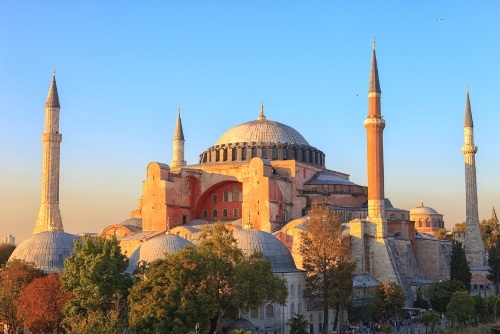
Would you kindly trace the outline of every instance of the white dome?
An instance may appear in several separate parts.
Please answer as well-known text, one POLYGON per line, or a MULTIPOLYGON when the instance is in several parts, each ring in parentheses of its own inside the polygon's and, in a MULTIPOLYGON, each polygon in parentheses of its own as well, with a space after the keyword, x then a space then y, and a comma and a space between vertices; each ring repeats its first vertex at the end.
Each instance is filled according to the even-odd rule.
POLYGON ((34 263, 36 267, 48 273, 57 272, 64 269, 64 260, 73 253, 75 236, 61 231, 45 231, 33 235, 19 244, 11 255, 10 260, 17 259, 34 263))
POLYGON ((264 257, 268 258, 271 262, 273 272, 288 272, 297 271, 295 264, 290 252, 283 243, 271 234, 260 230, 244 229, 232 233, 237 242, 238 247, 243 251, 246 256, 249 256, 257 252, 261 252, 264 257))
POLYGON ((421 205, 414 208, 410 209, 410 214, 413 215, 424 215, 439 214, 437 211, 430 207, 424 206, 423 202, 421 202, 421 205))

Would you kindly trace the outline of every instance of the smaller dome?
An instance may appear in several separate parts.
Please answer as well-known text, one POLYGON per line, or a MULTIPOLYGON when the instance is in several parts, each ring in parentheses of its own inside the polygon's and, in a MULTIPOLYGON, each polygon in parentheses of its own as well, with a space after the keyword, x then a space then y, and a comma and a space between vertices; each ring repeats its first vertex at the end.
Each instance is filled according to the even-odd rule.
POLYGON ((410 209, 410 214, 413 215, 424 215, 439 214, 437 211, 430 207, 424 206, 423 201, 421 201, 421 205, 414 208, 410 209))
POLYGON ((232 331, 239 330, 249 331, 253 334, 258 334, 258 333, 255 326, 248 320, 247 319, 239 318, 232 322, 228 327, 228 332, 231 333, 232 331))
POLYGON ((271 262, 273 272, 288 272, 297 271, 295 264, 290 252, 283 243, 271 234, 260 230, 247 229, 243 229, 233 233, 234 238, 236 239, 238 247, 243 251, 246 256, 249 256, 257 252, 261 252, 264 257, 268 258, 271 262))
POLYGON ((129 218, 131 219, 127 219, 120 223, 120 225, 127 225, 136 227, 142 229, 142 218, 129 218))
POLYGON ((139 262, 149 263, 155 260, 164 258, 166 254, 173 254, 179 251, 186 246, 193 244, 190 241, 179 236, 171 234, 163 234, 145 242, 133 252, 129 259, 129 265, 127 272, 131 273, 136 269, 139 262))
POLYGON ((54 273, 64 269, 64 260, 73 253, 74 245, 74 240, 78 237, 61 231, 45 231, 33 235, 19 244, 11 255, 10 260, 15 259, 23 260, 27 262, 32 262, 40 269, 47 273, 54 273))

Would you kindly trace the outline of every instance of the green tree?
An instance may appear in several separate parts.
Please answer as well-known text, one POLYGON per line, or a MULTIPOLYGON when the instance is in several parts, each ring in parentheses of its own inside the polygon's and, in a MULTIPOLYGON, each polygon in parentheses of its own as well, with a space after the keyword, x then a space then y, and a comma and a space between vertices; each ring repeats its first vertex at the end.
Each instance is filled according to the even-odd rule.
POLYGON ((236 317, 239 309, 245 312, 258 307, 267 301, 284 304, 287 294, 286 283, 272 273, 271 265, 268 259, 264 259, 260 253, 245 258, 232 234, 221 222, 204 228, 198 247, 188 246, 176 253, 151 263, 145 271, 143 279, 134 285, 129 298, 130 304, 130 328, 139 333, 161 332, 166 333, 179 333, 191 331, 197 323, 208 333, 214 333, 219 319, 224 316, 236 317))
MULTIPOLYGON (((306 272, 306 286, 304 290, 304 296, 319 301, 323 309, 324 324, 330 324, 328 309, 333 307, 337 310, 333 324, 334 330, 337 326, 340 308, 345 307, 350 303, 353 290, 353 278, 356 265, 351 255, 350 235, 344 232, 342 223, 328 205, 313 204, 309 214, 309 221, 304 224, 304 230, 301 234, 300 252, 303 258, 303 268, 306 272)), ((328 326, 323 326, 323 334, 328 331, 328 326)))
POLYGON ((296 314, 291 318, 287 322, 290 327, 290 331, 289 334, 308 334, 308 331, 309 323, 306 318, 306 314, 296 314))
POLYGON ((440 321, 440 316, 439 312, 433 310, 425 312, 419 319, 419 322, 425 325, 426 327, 426 331, 427 333, 427 328, 430 328, 432 334, 433 333, 434 333, 440 321))
POLYGON ((486 275, 487 279, 495 284, 495 293, 497 296, 499 292, 500 274, 500 243, 496 242, 488 251, 488 274, 486 275))
POLYGON ((460 223, 456 223, 452 230, 452 233, 465 233, 466 231, 466 222, 462 222, 460 223))
POLYGON ((496 322, 497 310, 500 306, 500 304, 499 297, 495 295, 490 295, 485 299, 486 307, 486 312, 491 315, 491 319, 495 322, 496 322))
POLYGON ((394 282, 386 281, 382 281, 376 290, 376 295, 375 300, 378 311, 385 314, 385 316, 389 316, 396 313, 404 306, 406 298, 404 292, 401 287, 394 282))
POLYGON ((457 291, 461 291, 465 290, 465 287, 461 281, 453 280, 444 280, 446 281, 435 282, 431 283, 428 293, 432 308, 439 312, 446 312, 446 307, 450 301, 452 294, 457 291))
POLYGON ((497 245, 498 244, 498 240, 500 236, 500 226, 495 219, 491 219, 487 220, 483 220, 480 224, 480 229, 482 237, 483 242, 486 249, 488 250, 497 245))
POLYGON ((447 318, 453 321, 458 321, 459 324, 465 325, 467 321, 473 319, 475 314, 474 300, 467 291, 457 291, 452 294, 450 301, 446 308, 446 314, 447 318))
POLYGON ((485 299, 479 295, 475 295, 471 297, 473 297, 474 301, 475 314, 476 318, 480 320, 484 319, 484 317, 487 311, 487 308, 485 299))
POLYGON ((9 259, 12 253, 16 247, 15 245, 12 245, 8 243, 1 243, 0 246, 0 265, 2 265, 6 263, 9 259))
POLYGON ((452 246, 451 258, 450 267, 450 279, 452 280, 454 279, 462 282, 469 292, 471 288, 471 284, 472 274, 470 268, 467 262, 465 251, 462 246, 462 243, 457 241, 453 241, 452 246))
POLYGON ((61 282, 56 274, 52 273, 45 277, 36 278, 22 290, 16 302, 19 313, 24 320, 24 328, 29 329, 31 333, 62 333, 63 309, 68 301, 72 298, 72 292, 61 292, 61 282))
POLYGON ((452 241, 453 240, 453 236, 449 231, 444 228, 439 228, 441 229, 437 229, 434 233, 434 237, 437 239, 442 240, 452 241))
POLYGON ((127 313, 126 299, 128 295, 128 290, 132 285, 132 279, 125 271, 128 265, 128 259, 121 253, 119 244, 116 238, 108 239, 101 238, 93 239, 88 238, 81 243, 75 242, 74 254, 65 260, 65 270, 61 277, 63 291, 71 291, 75 297, 67 304, 64 310, 65 320, 65 327, 71 332, 75 332, 85 320, 90 311, 93 317, 108 317, 107 312, 114 310, 119 316, 121 324, 126 327, 127 313))
POLYGON ((42 277, 45 275, 43 271, 35 267, 33 263, 28 263, 21 260, 11 260, 0 268, 0 318, 7 327, 8 329, 8 334, 15 333, 22 329, 24 320, 17 307, 17 299, 24 288, 36 278, 42 277))

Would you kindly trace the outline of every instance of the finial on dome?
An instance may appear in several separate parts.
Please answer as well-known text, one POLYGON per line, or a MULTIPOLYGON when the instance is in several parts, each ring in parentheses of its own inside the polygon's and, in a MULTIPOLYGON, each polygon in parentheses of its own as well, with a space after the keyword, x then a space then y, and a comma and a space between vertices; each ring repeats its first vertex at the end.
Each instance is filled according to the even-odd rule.
POLYGON ((170 234, 170 219, 171 218, 167 217, 167 229, 165 234, 168 235, 170 234))
POLYGON ((53 70, 53 77, 55 77, 56 71, 54 67, 53 70))
POLYGON ((266 120, 266 116, 264 114, 264 106, 262 101, 261 100, 261 105, 260 114, 258 118, 259 121, 266 120))
POLYGON ((421 207, 422 206, 424 206, 424 203, 422 199, 420 202, 421 207))
POLYGON ((251 223, 250 214, 250 210, 248 214, 248 219, 246 224, 245 224, 243 228, 246 229, 253 229, 253 225, 251 223))
POLYGON ((376 39, 374 36, 372 39, 372 50, 375 50, 376 39))

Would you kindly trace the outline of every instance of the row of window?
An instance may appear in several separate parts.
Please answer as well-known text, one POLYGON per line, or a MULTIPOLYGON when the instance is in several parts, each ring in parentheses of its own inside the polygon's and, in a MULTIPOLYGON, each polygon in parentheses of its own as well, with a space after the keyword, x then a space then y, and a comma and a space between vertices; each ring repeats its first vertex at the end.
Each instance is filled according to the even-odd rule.
MULTIPOLYGON (((444 228, 444 221, 439 220, 437 221, 433 217, 432 222, 432 227, 444 228)), ((431 221, 427 218, 425 222, 425 227, 431 227, 431 221)), ((420 226, 418 227, 424 227, 423 224, 424 224, 422 220, 423 219, 419 219, 418 225, 420 226)))
MULTIPOLYGON (((389 219, 396 219, 396 215, 395 214, 391 214, 389 219)), ((401 214, 401 219, 404 220, 405 218, 405 214, 401 214)))
MULTIPOLYGON (((239 190, 237 185, 233 185, 232 192, 231 191, 232 196, 231 200, 232 202, 236 202, 239 201, 239 190)), ((226 190, 222 192, 222 196, 223 202, 229 202, 229 191, 226 190)), ((217 194, 213 194, 212 197, 212 202, 213 204, 217 204, 218 202, 218 196, 217 194)))
MULTIPOLYGON (((230 218, 239 218, 239 210, 238 208, 234 208, 233 211, 233 216, 230 218)), ((228 211, 228 209, 223 209, 222 212, 222 218, 229 218, 228 211)), ((217 209, 213 209, 211 218, 218 218, 218 211, 217 209)), ((202 211, 202 217, 205 218, 209 218, 208 215, 208 209, 207 211, 206 209, 202 211)))

